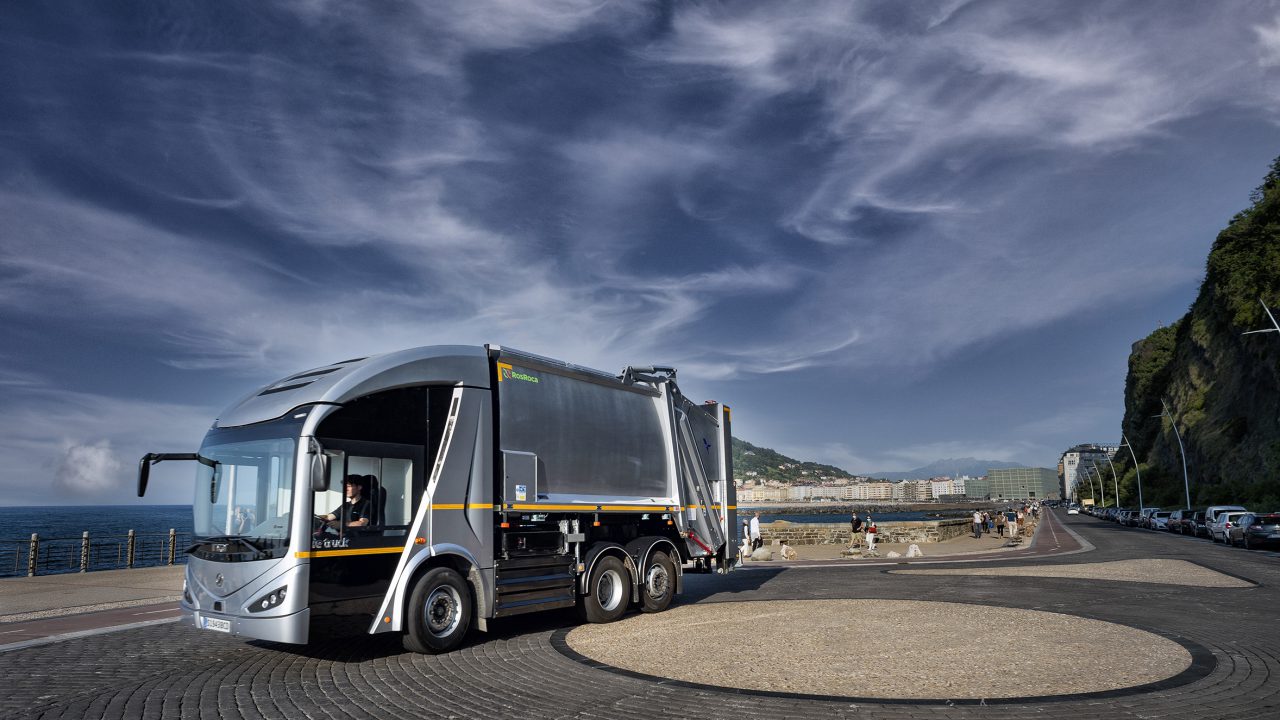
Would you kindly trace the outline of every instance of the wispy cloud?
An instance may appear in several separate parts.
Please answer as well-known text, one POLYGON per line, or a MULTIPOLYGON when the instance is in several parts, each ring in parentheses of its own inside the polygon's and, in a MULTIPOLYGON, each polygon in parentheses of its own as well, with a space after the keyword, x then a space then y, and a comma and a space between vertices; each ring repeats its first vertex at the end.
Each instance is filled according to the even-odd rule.
POLYGON ((1261 24, 1253 27, 1257 37, 1261 56, 1260 61, 1263 65, 1270 66, 1280 65, 1280 17, 1276 17, 1270 24, 1261 24))
MULTIPOLYGON (((1195 282, 1214 222, 1186 223, 1178 212, 1154 213, 1134 178, 1112 176, 1132 161, 1217 138, 1222 117, 1276 123, 1280 31, 1275 4, 1174 3, 1159 13, 1123 3, 900 2, 622 3, 576 0, 536 3, 496 0, 455 6, 356 7, 324 0, 193 19, 172 32, 116 33, 137 19, 103 7, 54 24, 37 8, 15 15, 0 52, 27 71, 15 80, 0 149, 0 316, 82 344, 86 326, 107 327, 142 356, 219 387, 240 386, 339 358, 429 343, 495 341, 608 369, 644 360, 679 363, 683 379, 716 383, 746 374, 790 379, 840 366, 875 380, 936 372, 967 345, 1025 334, 1105 305, 1132 304, 1195 282)), ((67 454, 121 476, 136 444, 122 434, 96 433, 75 409, 89 402, 102 414, 130 413, 160 424, 165 411, 114 399, 129 395, 105 379, 94 400, 62 392, 54 404, 76 430, 39 445, 50 478, 67 454)), ((28 392, 46 381, 9 349, 0 387, 28 392)), ((150 8, 148 28, 169 28, 166 8, 150 8)), ((1204 163, 1189 154, 1174 171, 1196 176, 1204 163)), ((849 458, 895 460, 850 443, 849 458)), ((153 437, 153 425, 123 425, 153 437)))

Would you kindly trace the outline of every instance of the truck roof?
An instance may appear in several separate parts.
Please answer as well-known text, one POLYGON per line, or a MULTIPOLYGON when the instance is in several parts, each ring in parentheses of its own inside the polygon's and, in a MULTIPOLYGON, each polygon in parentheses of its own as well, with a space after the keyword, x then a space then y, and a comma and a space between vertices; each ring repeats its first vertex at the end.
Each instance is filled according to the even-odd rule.
POLYGON ((299 406, 316 403, 339 404, 377 391, 438 382, 485 388, 490 388, 488 352, 483 346, 435 345, 414 348, 360 358, 345 360, 293 374, 262 387, 243 397, 222 412, 215 422, 215 427, 232 427, 262 422, 280 417, 299 406))

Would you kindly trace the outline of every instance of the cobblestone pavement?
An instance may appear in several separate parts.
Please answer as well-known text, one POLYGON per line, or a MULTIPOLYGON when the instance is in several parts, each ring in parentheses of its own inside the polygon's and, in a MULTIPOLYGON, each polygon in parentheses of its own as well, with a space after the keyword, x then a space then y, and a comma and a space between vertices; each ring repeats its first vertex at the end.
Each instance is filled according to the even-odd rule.
MULTIPOLYGON (((1248 588, 1210 588, 1057 578, 889 574, 885 566, 759 567, 723 576, 688 576, 683 603, 840 598, 933 600, 1053 611, 1143 628, 1202 651, 1198 671, 1145 690, 1050 701, 1026 699, 993 704, 892 703, 846 699, 821 699, 716 689, 619 673, 558 652, 555 639, 575 624, 570 613, 512 618, 453 654, 432 657, 404 653, 395 639, 365 637, 318 642, 302 648, 247 641, 169 624, 124 630, 0 653, 0 718, 354 718, 421 717, 602 718, 1030 718, 1203 718, 1280 716, 1280 683, 1271 678, 1280 668, 1280 629, 1275 621, 1280 575, 1278 555, 1227 548, 1202 541, 1123 529, 1087 516, 1057 518, 1097 549, 1065 556, 1043 555, 994 563, 1066 564, 1140 558, 1180 558, 1254 582, 1248 588)), ((785 667, 789 647, 755 647, 748 636, 723 642, 723 652, 738 655, 759 671, 785 667)), ((973 660, 974 674, 985 672, 981 652, 973 660)), ((1038 651, 1053 654, 1060 646, 1049 640, 1038 651)), ((703 641, 695 627, 687 642, 703 641)))

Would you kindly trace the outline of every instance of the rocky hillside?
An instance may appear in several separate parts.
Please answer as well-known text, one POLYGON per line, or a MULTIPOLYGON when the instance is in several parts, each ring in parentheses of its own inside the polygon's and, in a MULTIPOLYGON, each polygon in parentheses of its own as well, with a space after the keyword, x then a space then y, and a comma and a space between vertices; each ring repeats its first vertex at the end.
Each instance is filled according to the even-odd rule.
MULTIPOLYGON (((1252 197, 1252 205, 1233 219, 1217 238, 1208 258, 1205 278, 1190 312, 1174 325, 1160 328, 1133 345, 1126 384, 1123 429, 1138 458, 1145 504, 1179 508, 1186 500, 1178 443, 1168 417, 1160 417, 1164 401, 1185 443, 1192 505, 1234 501, 1263 510, 1280 510, 1280 333, 1241 334, 1247 331, 1273 327, 1258 299, 1276 312, 1280 307, 1280 157, 1252 197)), ((1136 476, 1127 448, 1117 456, 1117 469, 1123 469, 1122 496, 1136 506, 1136 476)))
POLYGON ((789 483, 802 484, 817 483, 822 477, 843 478, 853 478, 851 474, 837 467, 818 463, 800 461, 781 454, 771 449, 756 446, 734 437, 732 441, 733 468, 735 477, 759 480, 775 480, 789 483), (748 474, 755 471, 754 476, 748 474))

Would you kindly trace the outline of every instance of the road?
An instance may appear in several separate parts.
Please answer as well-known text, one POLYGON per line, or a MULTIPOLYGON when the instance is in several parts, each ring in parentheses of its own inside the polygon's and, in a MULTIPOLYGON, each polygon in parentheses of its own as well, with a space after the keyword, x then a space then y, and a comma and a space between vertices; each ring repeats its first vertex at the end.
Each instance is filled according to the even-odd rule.
MULTIPOLYGON (((1280 600, 1280 558, 1273 552, 1249 552, 1182 537, 1125 529, 1084 515, 1049 518, 1033 553, 979 562, 887 565, 760 566, 726 576, 689 576, 680 605, 837 599, 910 600, 1053 612, 1136 628, 1182 644, 1194 659, 1182 675, 1138 689, 1073 696, 1069 677, 1054 697, 1023 697, 988 703, 943 700, 906 702, 747 691, 643 676, 615 670, 562 652, 564 634, 577 623, 569 612, 512 618, 453 654, 432 657, 404 653, 394 638, 367 637, 326 640, 302 648, 241 640, 166 622, 0 652, 0 718, 480 717, 593 718, 631 717, 796 718, 1203 718, 1280 716, 1280 685, 1272 677, 1280 668, 1280 632, 1275 619, 1280 600), (1054 572, 1105 569, 1114 562, 1134 560, 1185 561, 1186 578, 1209 568, 1238 587, 1047 577, 1054 572), (899 569, 981 572, 1021 568, 1029 576, 902 574, 899 569)), ((754 647, 750 636, 709 641, 704 629, 690 629, 687 647, 671 647, 673 654, 698 646, 743 657, 746 670, 787 667, 789 655, 803 651, 803 637, 792 647, 754 647)), ((1030 657, 1053 658, 1055 653, 1097 653, 1089 659, 1104 666, 1110 649, 1067 634, 1027 649, 1030 657)), ((995 648, 976 653, 971 682, 982 683, 995 648)))

